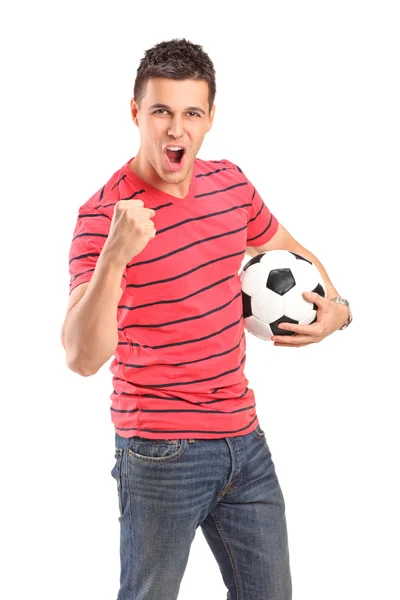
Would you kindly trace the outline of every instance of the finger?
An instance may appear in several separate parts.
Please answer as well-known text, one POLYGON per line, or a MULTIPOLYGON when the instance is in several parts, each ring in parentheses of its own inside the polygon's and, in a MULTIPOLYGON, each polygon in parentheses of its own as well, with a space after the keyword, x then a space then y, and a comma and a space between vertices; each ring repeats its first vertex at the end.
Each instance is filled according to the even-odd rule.
POLYGON ((311 324, 302 324, 304 325, 282 322, 278 327, 278 329, 289 330, 287 331, 292 331, 297 334, 310 335, 319 335, 321 329, 320 322, 317 321, 311 324))
POLYGON ((326 298, 315 292, 312 292, 307 291, 303 292, 303 297, 307 300, 314 303, 318 306, 323 306, 323 304, 327 301, 326 298))
POLYGON ((272 341, 284 344, 290 345, 303 344, 314 343, 316 340, 316 338, 309 336, 293 335, 295 336, 273 336, 271 339, 272 341))
POLYGON ((301 347, 309 345, 307 344, 309 343, 303 344, 292 344, 290 345, 282 343, 274 342, 274 346, 287 347, 293 348, 294 347, 298 348, 301 347))

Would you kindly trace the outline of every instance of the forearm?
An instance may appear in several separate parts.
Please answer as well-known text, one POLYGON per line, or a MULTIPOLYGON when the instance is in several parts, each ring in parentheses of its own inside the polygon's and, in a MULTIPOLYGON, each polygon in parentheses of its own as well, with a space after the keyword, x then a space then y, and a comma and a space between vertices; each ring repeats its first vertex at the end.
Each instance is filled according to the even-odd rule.
POLYGON ((102 252, 99 257, 93 275, 83 296, 67 315, 64 325, 64 344, 66 351, 68 368, 83 375, 90 375, 94 373, 112 356, 118 343, 117 314, 117 306, 122 293, 120 285, 124 267, 115 264, 107 253, 102 252))

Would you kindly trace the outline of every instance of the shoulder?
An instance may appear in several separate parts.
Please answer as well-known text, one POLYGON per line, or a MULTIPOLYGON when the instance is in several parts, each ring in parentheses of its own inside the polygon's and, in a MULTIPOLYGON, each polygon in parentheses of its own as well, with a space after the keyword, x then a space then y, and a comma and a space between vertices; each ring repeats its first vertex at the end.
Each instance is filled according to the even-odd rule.
POLYGON ((213 160, 205 160, 197 158, 195 159, 196 167, 196 175, 200 175, 200 176, 213 173, 220 173, 226 175, 227 179, 232 180, 242 181, 245 177, 242 171, 239 166, 232 162, 227 159, 213 160))
POLYGON ((111 219, 112 218, 115 204, 124 197, 123 188, 123 183, 126 176, 124 172, 124 165, 114 172, 108 180, 91 196, 79 207, 79 214, 83 213, 87 211, 91 211, 94 213, 98 213, 111 219))

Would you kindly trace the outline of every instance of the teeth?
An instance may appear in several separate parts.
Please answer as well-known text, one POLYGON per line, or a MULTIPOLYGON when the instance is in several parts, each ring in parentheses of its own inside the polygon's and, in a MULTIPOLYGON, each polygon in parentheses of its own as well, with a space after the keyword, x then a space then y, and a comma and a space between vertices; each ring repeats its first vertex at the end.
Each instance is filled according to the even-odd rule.
POLYGON ((167 147, 167 149, 174 150, 183 150, 183 148, 181 147, 173 146, 169 146, 171 147, 167 147))

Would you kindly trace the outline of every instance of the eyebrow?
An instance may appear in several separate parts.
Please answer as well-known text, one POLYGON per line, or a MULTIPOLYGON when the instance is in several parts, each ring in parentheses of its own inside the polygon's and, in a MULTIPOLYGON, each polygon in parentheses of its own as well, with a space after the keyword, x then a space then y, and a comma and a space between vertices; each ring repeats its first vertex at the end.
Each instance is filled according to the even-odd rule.
MULTIPOLYGON (((169 110, 171 110, 171 107, 167 105, 159 103, 155 104, 153 104, 153 105, 149 107, 149 110, 156 108, 161 108, 169 110)), ((204 114, 205 115, 206 114, 204 110, 200 107, 196 106, 190 106, 185 108, 185 110, 190 111, 195 110, 200 112, 204 114)))

